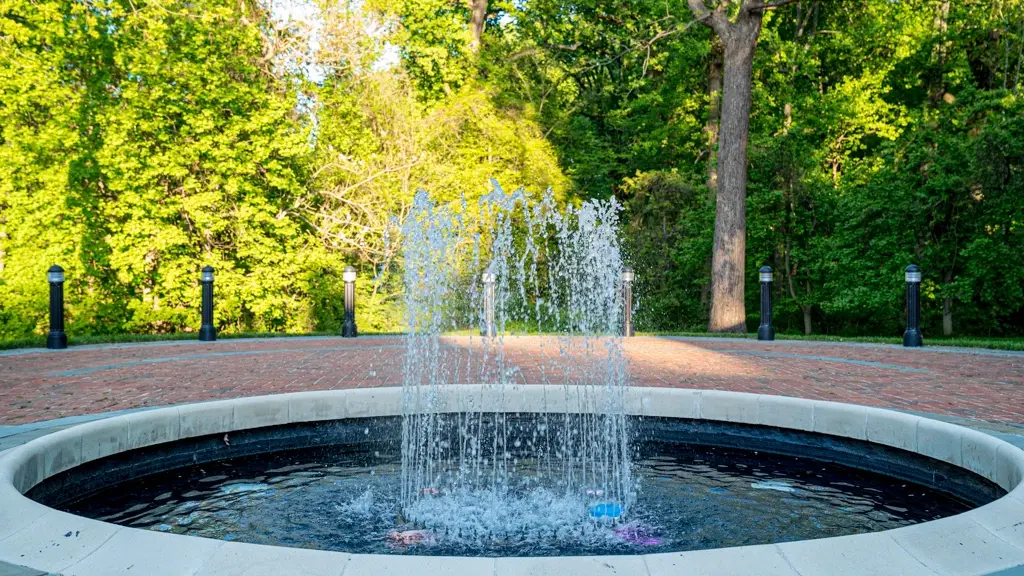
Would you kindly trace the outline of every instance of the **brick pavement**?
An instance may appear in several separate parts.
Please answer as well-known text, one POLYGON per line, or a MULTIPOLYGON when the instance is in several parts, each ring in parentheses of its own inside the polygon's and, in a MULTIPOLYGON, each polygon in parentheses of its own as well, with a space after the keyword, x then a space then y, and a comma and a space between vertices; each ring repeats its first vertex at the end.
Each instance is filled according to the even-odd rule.
MULTIPOLYGON (((337 338, 293 338, 81 347, 62 351, 24 351, 0 355, 0 425, 22 424, 63 417, 124 409, 283 392, 400 385, 406 348, 402 337, 362 337, 354 340, 337 338)), ((904 349, 900 347, 803 342, 760 343, 752 340, 636 337, 625 342, 631 382, 635 385, 731 390, 824 399, 950 415, 1007 424, 1024 424, 1024 354, 904 349)), ((505 372, 511 380, 526 383, 556 383, 580 377, 579 372, 565 373, 557 339, 518 336, 506 340, 504 350, 505 372)), ((479 339, 446 338, 440 350, 461 368, 452 381, 473 382, 495 377, 496 360, 483 349, 479 339)))

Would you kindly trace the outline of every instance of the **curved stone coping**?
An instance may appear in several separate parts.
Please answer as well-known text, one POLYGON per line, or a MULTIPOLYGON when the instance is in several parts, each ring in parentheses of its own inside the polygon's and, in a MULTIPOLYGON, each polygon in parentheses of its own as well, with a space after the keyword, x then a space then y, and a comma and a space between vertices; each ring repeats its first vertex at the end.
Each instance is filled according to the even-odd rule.
MULTIPOLYGON (((987 434, 935 420, 877 408, 767 395, 661 388, 630 388, 624 399, 626 410, 631 415, 701 419, 781 427, 870 441, 923 454, 973 471, 1005 488, 1010 494, 992 503, 957 516, 883 532, 777 544, 637 556, 518 558, 465 558, 363 555, 226 542, 122 527, 50 509, 21 495, 42 480, 77 465, 122 451, 204 435, 299 422, 400 415, 403 394, 400 387, 286 394, 186 405, 129 414, 75 426, 32 441, 0 456, 0 560, 70 576, 107 576, 117 574, 221 576, 239 574, 295 575, 444 574, 513 576, 531 574, 573 575, 634 574, 655 576, 685 574, 729 575, 744 574, 792 576, 858 574, 983 574, 1024 564, 1024 451, 987 434)), ((469 385, 444 388, 436 400, 439 411, 589 412, 604 399, 582 407, 571 386, 514 386, 501 393, 496 387, 469 385)))

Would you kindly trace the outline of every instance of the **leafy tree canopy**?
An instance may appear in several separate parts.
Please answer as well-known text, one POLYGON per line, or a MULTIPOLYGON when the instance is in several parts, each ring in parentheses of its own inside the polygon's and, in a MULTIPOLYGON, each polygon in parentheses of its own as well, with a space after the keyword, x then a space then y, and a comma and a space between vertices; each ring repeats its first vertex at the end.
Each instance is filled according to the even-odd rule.
MULTIPOLYGON (((617 0, 551 1, 319 0, 298 11, 251 0, 0 0, 0 338, 42 334, 46 320, 46 268, 57 262, 67 270, 68 328, 73 334, 190 331, 198 328, 198 269, 215 266, 220 330, 338 330, 341 323, 341 269, 359 266, 360 328, 395 329, 400 319, 395 273, 402 268, 391 218, 403 216, 420 187, 444 202, 464 202, 481 230, 487 226, 476 202, 496 177, 505 188, 554 189, 560 203, 616 195, 625 206, 623 239, 638 278, 638 329, 703 329, 708 319, 712 240, 721 50, 710 30, 696 24, 685 0, 624 2, 617 0), (472 12, 484 7, 484 29, 479 47, 473 42, 472 12)), ((912 261, 923 268, 924 333, 1020 334, 1024 321, 1024 271, 1015 260, 1024 248, 1024 97, 1020 93, 1024 48, 1024 3, 1020 0, 798 0, 765 14, 754 63, 747 188, 747 326, 757 326, 757 269, 767 263, 775 269, 776 322, 781 330, 845 334, 899 334, 904 319, 902 269, 912 261)))

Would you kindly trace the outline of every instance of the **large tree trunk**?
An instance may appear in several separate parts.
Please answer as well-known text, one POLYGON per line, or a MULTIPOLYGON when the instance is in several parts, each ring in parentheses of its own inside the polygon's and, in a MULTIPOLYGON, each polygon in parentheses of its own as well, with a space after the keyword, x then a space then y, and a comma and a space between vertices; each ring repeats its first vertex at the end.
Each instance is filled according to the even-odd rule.
POLYGON ((708 83, 709 110, 706 128, 708 147, 707 176, 707 186, 712 197, 716 194, 718 181, 718 153, 721 106, 723 55, 723 47, 720 39, 715 34, 712 40, 711 59, 709 67, 708 83))
POLYGON ((719 154, 718 186, 713 251, 712 278, 712 302, 709 326, 710 332, 746 332, 744 293, 745 263, 747 152, 752 86, 752 68, 754 53, 763 15, 759 12, 749 12, 728 25, 727 33, 722 37, 724 48, 724 74, 719 154))
POLYGON ((713 29, 722 42, 724 63, 721 120, 719 128, 718 183, 713 251, 711 288, 712 300, 708 331, 717 332, 742 332, 746 331, 744 295, 745 266, 747 147, 751 102, 753 57, 761 27, 764 11, 792 3, 796 0, 715 0, 710 10, 704 0, 687 0, 687 4, 697 20, 713 29), (732 10, 739 3, 738 13, 732 10))
POLYGON ((470 50, 475 53, 479 52, 482 41, 482 36, 484 29, 488 2, 485 0, 469 0, 469 6, 471 13, 471 20, 470 22, 473 36, 470 42, 470 50))
MULTIPOLYGON (((709 112, 705 130, 707 139, 707 198, 708 203, 714 200, 717 194, 718 182, 718 160, 719 130, 721 115, 722 74, 723 64, 723 47, 720 39, 717 34, 713 34, 711 49, 711 60, 709 66, 708 83, 709 112)), ((711 281, 701 287, 700 301, 704 312, 708 311, 708 307, 711 288, 711 281)), ((712 254, 709 253, 706 262, 707 268, 710 272, 712 265, 712 254)))

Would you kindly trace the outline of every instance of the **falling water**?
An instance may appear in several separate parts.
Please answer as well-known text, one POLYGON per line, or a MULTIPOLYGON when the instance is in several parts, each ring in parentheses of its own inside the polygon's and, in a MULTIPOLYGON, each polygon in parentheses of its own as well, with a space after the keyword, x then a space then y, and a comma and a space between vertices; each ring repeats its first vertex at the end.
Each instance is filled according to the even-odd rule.
POLYGON ((608 524, 624 519, 634 498, 624 401, 627 382, 620 332, 622 317, 621 281, 622 261, 616 232, 619 207, 615 201, 591 201, 559 211, 550 191, 537 200, 522 190, 507 193, 493 180, 494 191, 481 199, 477 219, 489 224, 475 233, 465 201, 459 209, 435 204, 421 191, 402 226, 408 347, 403 385, 402 468, 402 514, 411 527, 424 528, 452 541, 479 542, 489 539, 593 539, 608 534, 608 524), (504 407, 515 405, 525 379, 515 360, 517 333, 532 333, 532 353, 541 355, 532 382, 560 384, 563 397, 556 404, 570 409, 524 419, 504 407), (481 407, 468 395, 453 412, 441 388, 468 382, 491 386, 498 405, 481 407), (442 336, 472 326, 472 336, 442 336), (495 331, 485 329, 492 317, 495 331))

